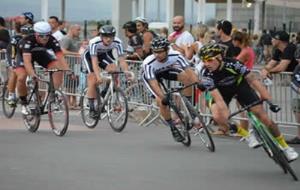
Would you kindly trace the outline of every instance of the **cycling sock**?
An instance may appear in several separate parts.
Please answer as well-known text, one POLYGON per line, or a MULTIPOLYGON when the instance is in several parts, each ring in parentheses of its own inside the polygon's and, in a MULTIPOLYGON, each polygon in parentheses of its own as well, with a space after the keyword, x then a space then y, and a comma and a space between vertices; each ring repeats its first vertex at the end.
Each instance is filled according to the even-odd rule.
POLYGON ((90 110, 95 110, 94 103, 94 98, 88 98, 89 106, 90 106, 90 110))
POLYGON ((20 96, 19 99, 20 97, 20 101, 21 105, 27 105, 27 96, 20 96))
POLYGON ((17 95, 13 92, 14 93, 9 92, 9 97, 15 98, 16 96, 17 95))
POLYGON ((278 142, 282 147, 283 148, 287 148, 288 146, 288 145, 285 140, 282 134, 280 136, 276 137, 276 139, 278 142))
POLYGON ((243 128, 239 126, 237 126, 237 133, 241 135, 242 137, 246 137, 249 136, 249 132, 243 128))

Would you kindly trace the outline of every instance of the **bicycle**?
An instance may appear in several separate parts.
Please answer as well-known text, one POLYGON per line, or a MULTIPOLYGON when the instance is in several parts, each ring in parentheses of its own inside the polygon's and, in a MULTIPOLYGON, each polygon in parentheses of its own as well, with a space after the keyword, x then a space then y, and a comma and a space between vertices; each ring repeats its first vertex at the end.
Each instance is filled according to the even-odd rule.
POLYGON ((175 122, 177 128, 178 128, 185 140, 181 143, 186 146, 190 146, 191 142, 190 134, 189 130, 193 129, 194 133, 194 136, 199 136, 202 142, 209 151, 214 152, 215 148, 214 142, 208 129, 202 117, 198 111, 194 107, 191 103, 182 93, 183 90, 187 88, 193 86, 197 86, 201 84, 197 83, 193 83, 184 87, 180 87, 172 90, 168 90, 164 84, 164 83, 160 81, 160 84, 162 84, 164 90, 167 92, 163 101, 167 101, 167 103, 171 109, 171 113, 173 113, 173 120, 178 118, 180 122, 175 122), (200 128, 194 127, 195 121, 199 122, 200 128))
MULTIPOLYGON (((247 114, 251 125, 255 134, 259 140, 261 143, 262 141, 262 146, 265 151, 269 157, 273 159, 275 163, 279 165, 283 170, 286 175, 288 171, 296 182, 297 180, 298 182, 298 178, 296 174, 291 167, 285 155, 280 147, 279 143, 277 141, 270 132, 268 128, 250 111, 250 108, 256 105, 260 104, 264 102, 264 100, 260 100, 258 101, 253 103, 247 106, 246 106, 235 112, 230 115, 229 118, 231 118, 236 115, 242 112, 247 111, 247 114)), ((270 110, 274 112, 278 112, 280 109, 279 107, 275 105, 268 101, 266 101, 269 105, 270 110)))
POLYGON ((128 118, 129 111, 128 106, 128 102, 124 92, 119 86, 119 82, 118 76, 121 74, 125 74, 127 73, 134 77, 134 73, 127 71, 118 71, 114 72, 101 72, 101 78, 105 80, 106 85, 102 91, 100 89, 100 85, 96 87, 96 97, 94 102, 95 106, 95 110, 97 114, 96 117, 90 117, 90 108, 88 99, 87 94, 87 87, 80 96, 81 116, 84 124, 89 128, 95 128, 99 120, 102 120, 107 117, 110 125, 112 129, 116 132, 121 132, 125 128, 128 118))
POLYGON ((27 106, 29 110, 29 114, 23 116, 23 120, 25 125, 29 131, 34 133, 38 130, 40 122, 41 116, 42 115, 48 114, 49 121, 52 129, 53 133, 58 136, 63 136, 66 132, 68 128, 69 122, 69 113, 67 101, 63 92, 59 90, 54 88, 53 77, 53 72, 68 71, 70 70, 48 69, 43 71, 49 73, 49 80, 45 80, 38 77, 33 82, 32 87, 28 96, 28 104, 27 106), (40 95, 38 81, 43 82, 47 84, 47 92, 42 101, 40 95), (59 119, 62 115, 62 121, 59 121, 59 119))

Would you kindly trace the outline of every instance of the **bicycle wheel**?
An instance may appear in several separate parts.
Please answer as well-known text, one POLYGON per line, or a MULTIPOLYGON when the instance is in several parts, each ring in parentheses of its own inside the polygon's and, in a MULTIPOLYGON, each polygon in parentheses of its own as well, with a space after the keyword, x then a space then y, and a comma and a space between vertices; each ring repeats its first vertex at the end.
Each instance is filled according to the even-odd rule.
POLYGON ((7 85, 4 85, 3 88, 3 95, 2 106, 3 112, 5 116, 5 117, 10 118, 14 115, 15 111, 17 105, 9 105, 8 102, 9 93, 7 87, 7 85))
POLYGON ((298 177, 289 164, 287 159, 285 155, 282 150, 278 147, 277 143, 275 143, 269 131, 263 126, 262 125, 260 129, 254 128, 256 132, 261 139, 263 143, 263 147, 269 156, 283 169, 284 173, 285 173, 289 172, 295 181, 298 181, 298 177))
POLYGON ((0 98, 1 100, 4 96, 4 89, 6 85, 6 83, 0 73, 0 98))
POLYGON ((198 113, 192 105, 187 98, 183 97, 183 99, 193 119, 197 118, 198 116, 201 126, 201 128, 200 129, 194 128, 192 129, 195 131, 194 136, 198 136, 205 146, 209 151, 214 152, 215 150, 215 145, 210 133, 206 124, 203 120, 202 116, 198 113))
MULTIPOLYGON (((65 96, 64 93, 59 90, 55 90, 54 95, 53 99, 49 97, 51 99, 49 100, 48 101, 48 115, 49 121, 51 125, 52 130, 56 136, 63 136, 66 132, 68 128, 69 122, 69 113, 68 104, 65 96)), ((50 96, 53 96, 53 95, 50 94, 50 96)))
POLYGON ((109 123, 112 129, 117 132, 121 132, 125 127, 128 119, 128 111, 129 113, 127 99, 123 91, 119 88, 115 88, 113 94, 110 94, 107 105, 107 114, 109 123))
MULTIPOLYGON (((86 127, 91 128, 95 128, 98 123, 99 119, 100 119, 100 115, 99 115, 96 117, 90 117, 90 110, 89 101, 87 95, 87 88, 86 88, 81 95, 80 99, 81 113, 81 117, 83 122, 86 127)), ((99 114, 100 99, 99 90, 97 87, 97 95, 94 103, 95 105, 96 111, 97 109, 99 114)))
POLYGON ((38 90, 37 88, 34 90, 30 90, 30 92, 28 96, 28 104, 27 106, 29 110, 30 110, 28 115, 23 115, 23 121, 25 125, 26 128, 31 132, 35 132, 38 130, 40 122, 40 114, 41 116, 40 109, 40 102, 38 94, 38 90))
POLYGON ((177 128, 180 132, 182 136, 183 136, 185 140, 181 142, 183 145, 189 147, 191 144, 191 140, 190 135, 188 129, 190 128, 188 120, 188 117, 183 114, 177 106, 173 103, 171 103, 170 106, 171 111, 172 115, 172 119, 175 120, 180 120, 177 122, 175 122, 177 128))

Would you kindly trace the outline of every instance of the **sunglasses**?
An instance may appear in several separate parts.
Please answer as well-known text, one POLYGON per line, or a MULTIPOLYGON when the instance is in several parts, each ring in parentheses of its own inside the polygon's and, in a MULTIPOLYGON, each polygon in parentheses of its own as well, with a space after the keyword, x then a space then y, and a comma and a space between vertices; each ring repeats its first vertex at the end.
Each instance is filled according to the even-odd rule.
POLYGON ((48 39, 50 36, 50 34, 46 34, 42 35, 44 34, 41 34, 37 35, 38 37, 44 39, 48 39))

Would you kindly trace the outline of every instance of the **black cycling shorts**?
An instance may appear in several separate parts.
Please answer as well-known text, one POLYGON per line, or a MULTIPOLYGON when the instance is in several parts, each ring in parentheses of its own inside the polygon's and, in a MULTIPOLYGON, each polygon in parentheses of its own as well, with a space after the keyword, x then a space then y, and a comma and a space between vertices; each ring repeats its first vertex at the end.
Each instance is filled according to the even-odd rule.
MULTIPOLYGON (((101 69, 105 70, 108 64, 111 64, 115 62, 115 60, 112 54, 112 51, 109 51, 109 52, 98 55, 97 55, 99 63, 100 64, 98 64, 101 69)), ((85 51, 82 58, 83 60, 82 64, 81 71, 85 73, 91 73, 95 71, 93 69, 91 57, 89 51, 85 51)))

